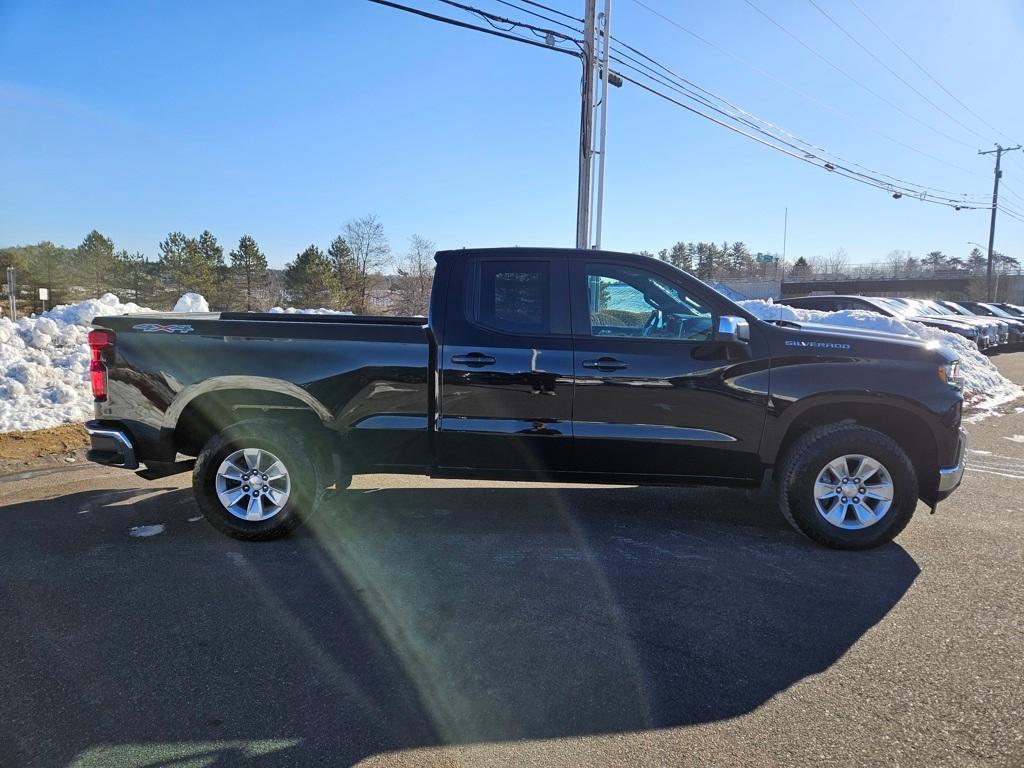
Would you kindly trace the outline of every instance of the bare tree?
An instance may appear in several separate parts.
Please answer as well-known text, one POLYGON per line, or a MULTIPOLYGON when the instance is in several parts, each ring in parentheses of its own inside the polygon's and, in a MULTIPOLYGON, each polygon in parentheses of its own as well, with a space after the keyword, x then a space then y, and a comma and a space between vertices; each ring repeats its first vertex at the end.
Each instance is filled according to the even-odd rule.
POLYGON ((353 219, 346 223, 344 239, 351 253, 353 267, 350 285, 342 285, 343 289, 350 290, 355 297, 353 309, 357 314, 365 313, 367 309, 367 296, 370 286, 370 277, 373 273, 378 272, 388 263, 390 255, 390 247, 385 234, 383 225, 375 214, 353 219))
POLYGON ((838 248, 832 252, 826 257, 823 258, 823 264, 827 274, 834 276, 838 276, 846 271, 849 266, 849 257, 847 251, 843 248, 838 248))
POLYGON ((397 276, 394 281, 394 309, 398 314, 413 315, 426 315, 429 305, 430 294, 434 271, 433 257, 435 250, 435 243, 423 237, 415 234, 410 237, 410 246, 397 271, 397 276))
POLYGON ((895 249, 889 252, 885 259, 885 263, 889 272, 894 279, 907 275, 911 265, 917 262, 911 259, 911 255, 909 251, 895 249))

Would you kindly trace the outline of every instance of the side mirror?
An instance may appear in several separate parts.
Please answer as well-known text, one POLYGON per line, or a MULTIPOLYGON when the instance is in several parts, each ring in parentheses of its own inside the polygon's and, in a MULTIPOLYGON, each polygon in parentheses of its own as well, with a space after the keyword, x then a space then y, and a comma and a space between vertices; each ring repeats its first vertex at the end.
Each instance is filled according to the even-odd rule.
POLYGON ((741 317, 724 315, 719 318, 715 336, 715 341, 730 343, 739 343, 744 344, 750 341, 750 329, 747 320, 741 317))

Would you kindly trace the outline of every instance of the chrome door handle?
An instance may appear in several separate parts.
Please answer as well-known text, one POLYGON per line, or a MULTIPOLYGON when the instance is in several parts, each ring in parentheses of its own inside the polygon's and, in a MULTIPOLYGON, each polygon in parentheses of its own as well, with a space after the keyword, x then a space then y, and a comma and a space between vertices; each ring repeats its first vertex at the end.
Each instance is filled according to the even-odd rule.
POLYGON ((496 360, 494 357, 477 352, 464 355, 456 355, 452 356, 451 361, 453 364, 464 365, 472 367, 480 367, 495 364, 496 360))
POLYGON ((581 363, 584 368, 594 369, 602 371, 609 371, 627 368, 627 363, 608 357, 603 357, 595 360, 586 360, 581 363))

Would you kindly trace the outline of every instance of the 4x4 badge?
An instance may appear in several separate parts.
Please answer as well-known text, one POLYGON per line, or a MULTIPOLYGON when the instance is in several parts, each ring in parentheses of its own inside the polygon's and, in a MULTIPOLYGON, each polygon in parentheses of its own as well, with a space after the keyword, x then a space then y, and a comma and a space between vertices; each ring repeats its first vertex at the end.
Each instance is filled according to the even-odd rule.
POLYGON ((173 333, 189 333, 193 331, 192 325, 166 325, 154 323, 133 324, 132 329, 148 333, 154 332, 173 333))

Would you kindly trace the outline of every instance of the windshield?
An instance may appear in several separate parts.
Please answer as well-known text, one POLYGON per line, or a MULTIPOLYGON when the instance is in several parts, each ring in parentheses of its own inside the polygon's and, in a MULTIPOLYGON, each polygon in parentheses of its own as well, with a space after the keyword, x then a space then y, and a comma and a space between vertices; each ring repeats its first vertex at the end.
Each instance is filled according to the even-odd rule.
POLYGON ((947 315, 955 314, 952 311, 932 300, 922 300, 921 304, 936 314, 947 315))
POLYGON ((1013 316, 1001 308, 1000 307, 989 304, 988 303, 979 305, 991 311, 995 315, 999 317, 1008 318, 1013 319, 1013 316))
POLYGON ((871 300, 880 304, 886 308, 900 315, 906 315, 908 308, 897 300, 882 297, 878 297, 871 300))
POLYGON ((975 314, 961 305, 955 302, 950 301, 946 301, 944 304, 956 313, 962 315, 972 315, 975 314))

